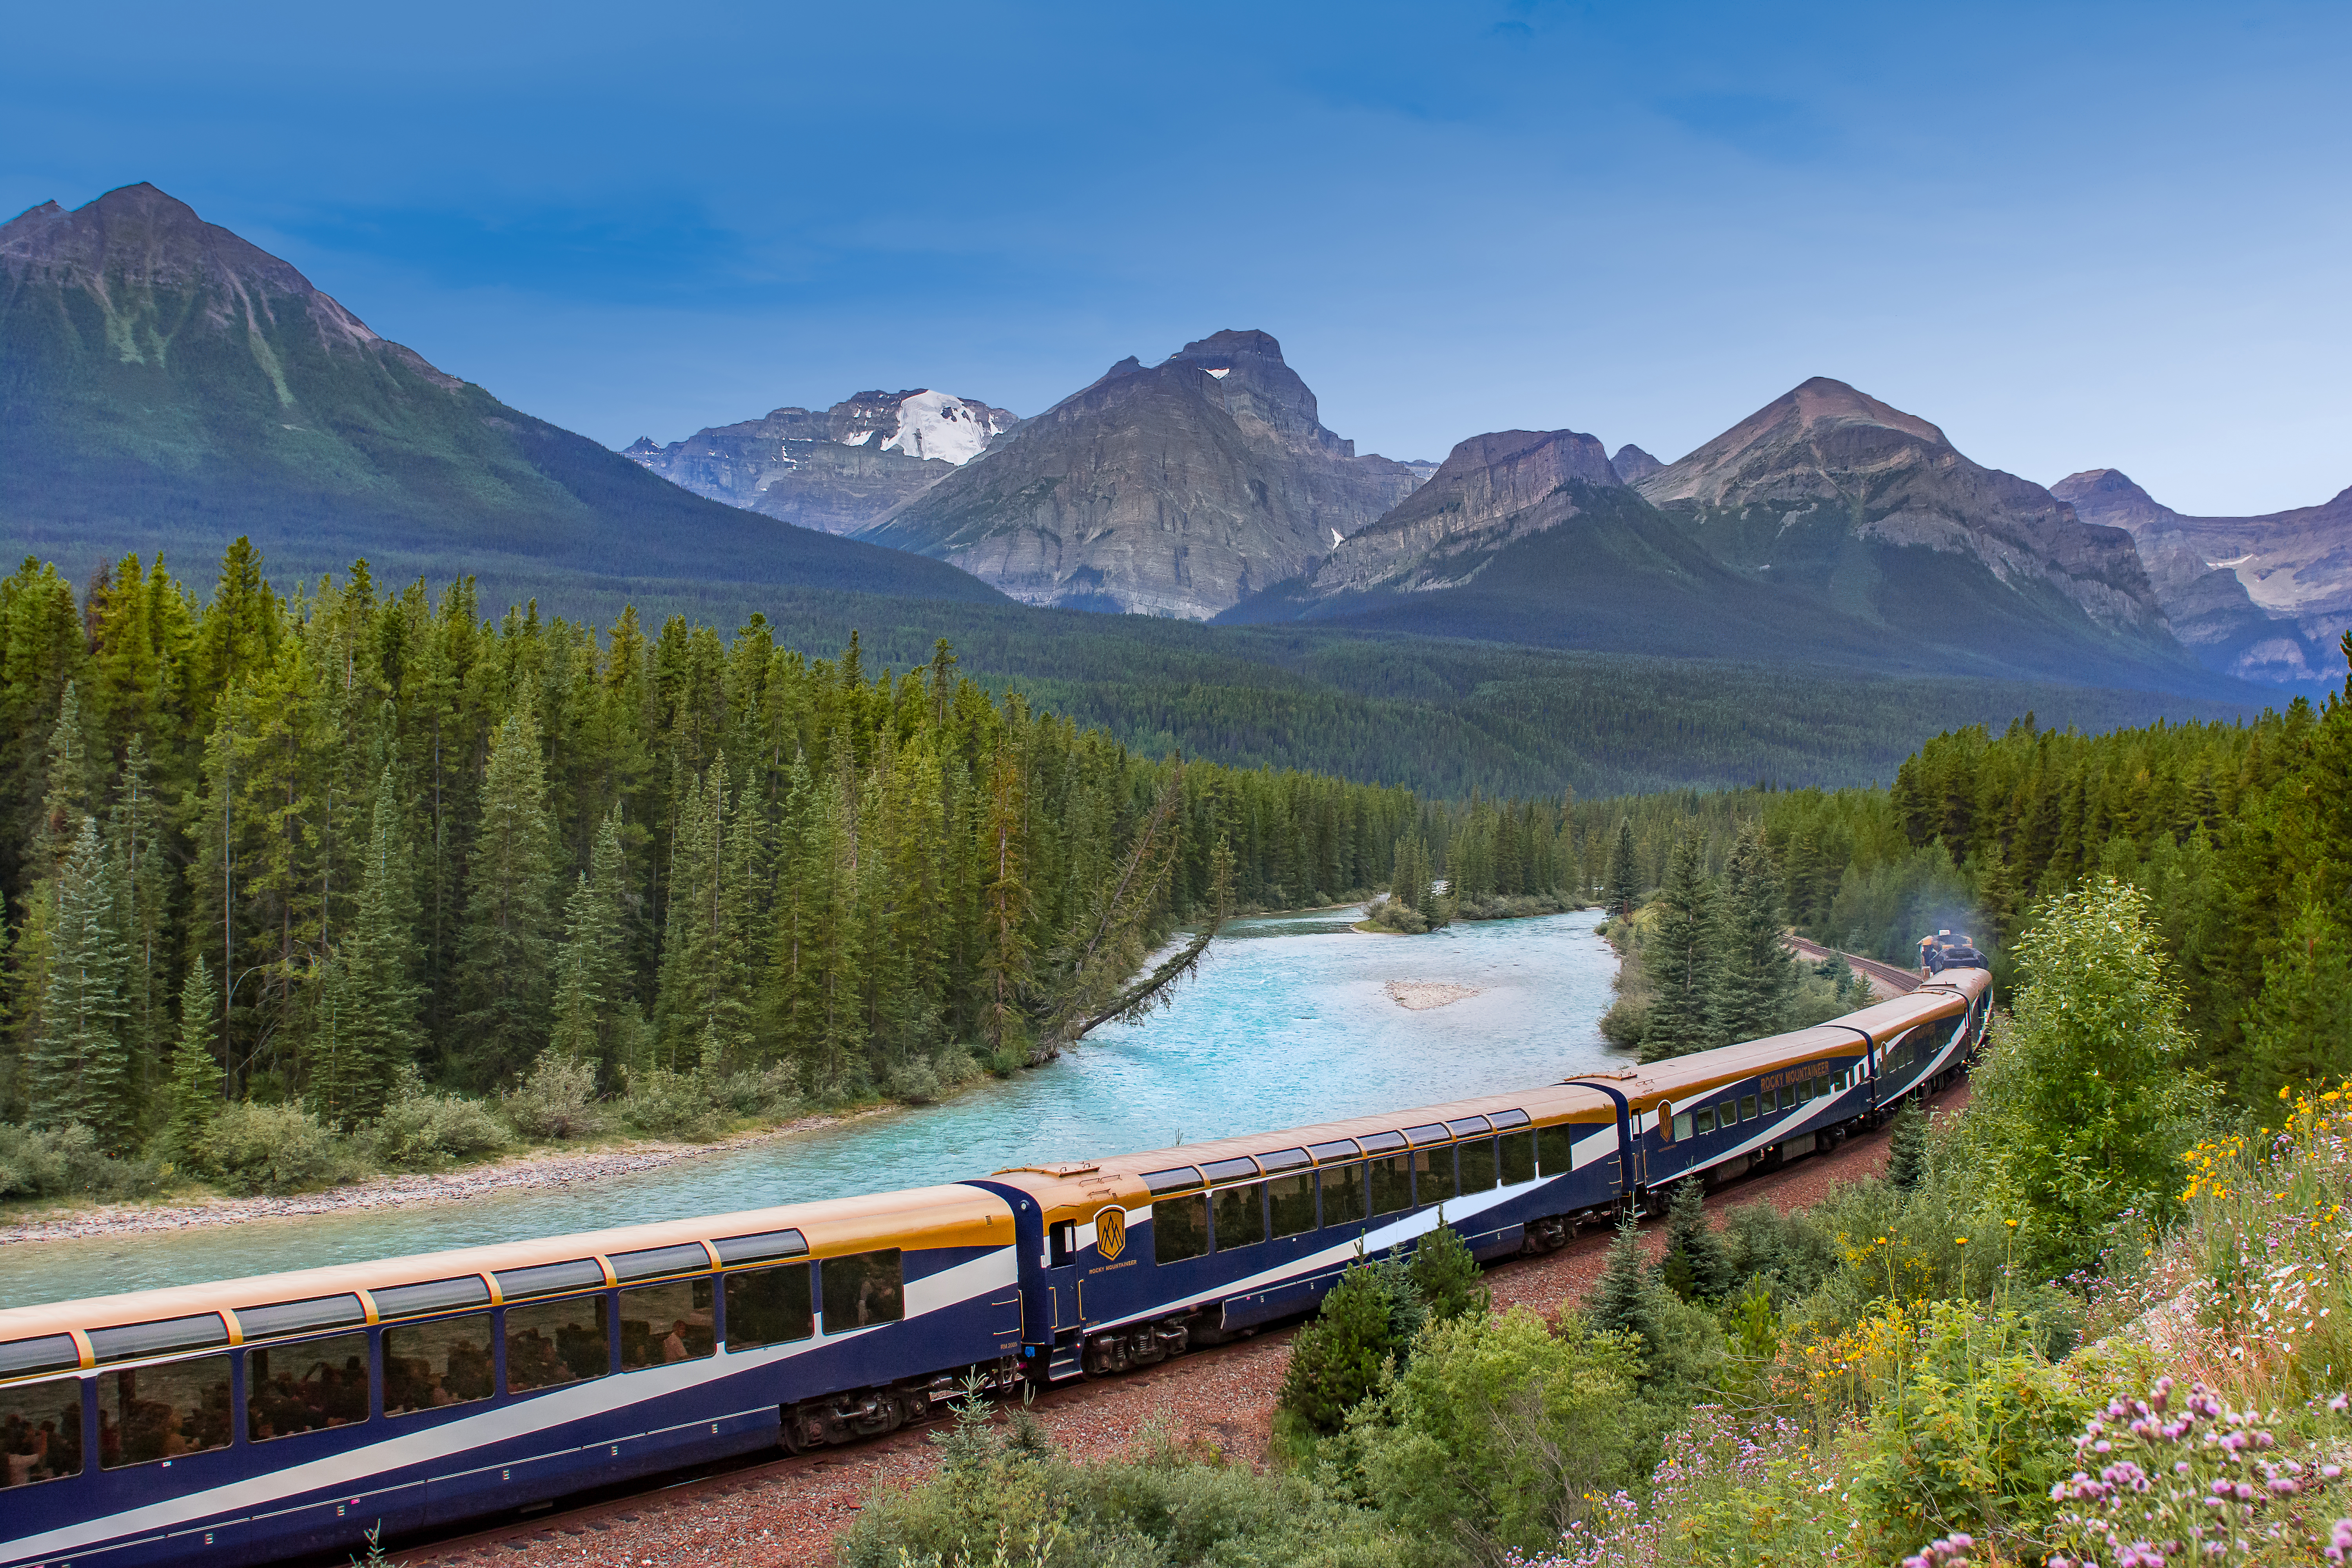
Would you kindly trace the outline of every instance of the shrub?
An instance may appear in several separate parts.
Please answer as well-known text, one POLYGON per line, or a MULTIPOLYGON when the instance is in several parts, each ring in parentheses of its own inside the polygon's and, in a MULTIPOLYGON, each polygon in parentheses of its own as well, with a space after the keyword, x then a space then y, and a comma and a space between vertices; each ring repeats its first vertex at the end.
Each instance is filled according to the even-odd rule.
POLYGON ((649 1136, 689 1142, 706 1142, 719 1135, 722 1122, 703 1085, 697 1078, 657 1068, 628 1074, 628 1089, 619 1104, 620 1115, 632 1129, 649 1136))
POLYGON ((1476 1259, 1456 1231, 1442 1221, 1438 1226, 1420 1238, 1408 1267, 1412 1284, 1431 1321, 1446 1321, 1469 1315, 1483 1315, 1490 1309, 1491 1294, 1484 1285, 1476 1259))
POLYGON ((267 1105, 247 1101, 226 1104, 206 1127, 201 1153, 203 1169, 231 1192, 283 1194, 319 1188, 354 1173, 354 1163, 338 1143, 331 1129, 303 1107, 293 1103, 267 1105))
POLYGON ((115 1198, 145 1195, 162 1187, 166 1168, 155 1161, 117 1159, 102 1152, 91 1129, 77 1122, 53 1129, 25 1128, 0 1122, 0 1198, 47 1198, 84 1195, 115 1198))
POLYGON ((1349 1416, 1349 1432, 1360 1448, 1362 1471, 1385 1516, 1410 1542, 1444 1542, 1459 1532, 1477 1542, 1486 1555, 1540 1550, 1591 1510, 1590 1498, 1605 1494, 1630 1476, 1636 1430, 1632 1415, 1640 1362, 1626 1338, 1573 1328, 1556 1336, 1534 1311, 1521 1306, 1496 1318, 1480 1315, 1431 1322, 1389 1389, 1349 1416))
POLYGON ((723 1075, 708 1081, 705 1095, 715 1110, 754 1120, 772 1120, 794 1113, 802 1105, 797 1071, 791 1063, 778 1062, 763 1068, 723 1075))
POLYGON ((1429 919, 1411 902, 1393 897, 1384 897, 1372 903, 1367 910, 1366 922, 1378 929, 1408 935, 1426 933, 1431 928, 1429 919))
POLYGON ((377 1163, 388 1169, 421 1170, 445 1164, 453 1160, 499 1152, 512 1147, 513 1138, 482 1102, 461 1096, 426 1091, 412 1080, 407 1082, 366 1132, 370 1152, 377 1163))
POLYGON ((542 1053, 531 1069, 502 1100, 502 1110, 512 1125, 526 1137, 558 1141, 591 1135, 603 1130, 607 1120, 596 1103, 594 1063, 550 1051, 542 1053))

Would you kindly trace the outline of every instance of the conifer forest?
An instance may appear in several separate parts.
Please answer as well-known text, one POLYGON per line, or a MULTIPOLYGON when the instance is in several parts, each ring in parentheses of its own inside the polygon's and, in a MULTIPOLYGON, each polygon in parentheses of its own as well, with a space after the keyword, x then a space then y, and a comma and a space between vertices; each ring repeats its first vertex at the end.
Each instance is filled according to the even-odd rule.
POLYGON ((299 1104, 349 1128, 404 1083, 482 1093, 509 1086, 546 1055, 591 1066, 607 1093, 653 1075, 782 1074, 805 1099, 921 1098, 977 1070, 1025 1065, 1139 999, 1129 983, 1174 927, 1243 909, 1311 905, 1388 882, 1402 839, 1450 844, 1470 883, 1491 893, 1550 889, 1592 874, 1558 802, 1439 809, 1402 790, 1142 755, 1011 694, 992 700, 942 640, 921 668, 869 669, 854 632, 838 658, 803 658, 756 615, 731 636, 675 616, 656 629, 626 612, 604 629, 478 604, 471 584, 381 589, 365 568, 280 594, 240 539, 208 595, 132 555, 82 591, 33 560, 0 585, 0 718, 10 742, 0 787, 0 866, 11 932, 0 1119, 91 1129, 102 1148, 135 1151, 218 1100, 299 1104))

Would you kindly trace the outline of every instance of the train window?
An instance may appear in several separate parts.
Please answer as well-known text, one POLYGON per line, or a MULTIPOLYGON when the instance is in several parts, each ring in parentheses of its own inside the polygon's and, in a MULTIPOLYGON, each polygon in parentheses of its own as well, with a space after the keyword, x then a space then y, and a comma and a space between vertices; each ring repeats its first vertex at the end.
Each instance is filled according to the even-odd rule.
POLYGON ((1322 1197, 1322 1224, 1327 1226, 1361 1223, 1367 1216, 1365 1184, 1365 1168, 1361 1163, 1326 1169, 1321 1175, 1322 1197))
POLYGON ((596 1294, 509 1307, 505 1311, 507 1393, 520 1394, 605 1376, 611 1371, 606 1296, 596 1294))
POLYGON ((1493 1190, 1496 1184, 1496 1140, 1487 1137, 1457 1145, 1461 1192, 1465 1194, 1493 1190))
POLYGON ((497 1271, 494 1275, 502 1300, 510 1302, 541 1295, 600 1288, 606 1283, 603 1267, 591 1258, 522 1268, 497 1271))
POLYGON ((1701 1109, 1694 1113, 1694 1133, 1702 1135, 1711 1133, 1715 1129, 1715 1112, 1712 1107, 1701 1109))
MULTIPOLYGON (((725 1277, 726 1342, 730 1352, 809 1339, 814 1331, 810 1264, 800 1264, 730 1274, 725 1277)), ((624 1356, 627 1354, 627 1325, 624 1323, 624 1356)))
POLYGON ((1309 1149, 1310 1155, 1319 1163, 1352 1160, 1358 1157, 1360 1150, 1353 1139, 1314 1144, 1309 1149))
POLYGON ((1537 1168, 1536 1138, 1532 1131, 1506 1134, 1497 1140, 1500 1155, 1501 1180, 1505 1185, 1513 1185, 1534 1180, 1537 1168))
POLYGON ((349 1294, 236 1309, 236 1315, 246 1341, 365 1322, 365 1314, 358 1296, 349 1294))
POLYGON ((1255 1160, 1244 1157, 1213 1163, 1203 1168, 1209 1183, 1215 1183, 1243 1179, 1259 1174, 1258 1168, 1255 1160))
POLYGON ((488 1285, 478 1275, 467 1275, 451 1279, 372 1290, 381 1318, 409 1316, 457 1307, 488 1305, 490 1298, 488 1285))
POLYGON ((722 1264, 734 1265, 804 1256, 808 1249, 803 1235, 796 1229, 784 1230, 718 1239, 712 1243, 722 1264))
POLYGON ((1450 1201, 1457 1194, 1454 1152, 1451 1147, 1418 1152, 1412 1155, 1416 1206, 1427 1206, 1450 1201))
POLYGON ((64 1333, 0 1344, 0 1377, 12 1377, 34 1373, 77 1369, 80 1364, 79 1350, 71 1337, 64 1333))
POLYGON ((1269 1204, 1271 1234, 1276 1238, 1301 1235, 1317 1227, 1315 1184, 1312 1173, 1303 1172, 1273 1179, 1266 1184, 1269 1204))
POLYGON ((230 1357, 224 1354, 108 1372, 98 1378, 99 1441, 100 1468, 110 1469, 228 1447, 231 1438, 230 1357))
POLYGON ((488 1399, 493 1394, 492 1316, 486 1312, 384 1330, 383 1336, 383 1406, 387 1415, 420 1412, 488 1399))
POLYGON ((83 1465, 81 1384, 79 1378, 67 1378, 0 1389, 0 1487, 13 1488, 78 1475, 83 1465))
POLYGON ((1826 1074, 1816 1076, 1812 1081, 1812 1093, 1815 1098, 1824 1098, 1832 1092, 1832 1079, 1826 1074))
POLYGON ((1268 1173, 1289 1169, 1313 1163, 1307 1152, 1301 1147, 1255 1155, 1256 1162, 1263 1170, 1268 1173))
POLYGON ((1759 1113, 1759 1109, 1758 1097, 1754 1095, 1740 1096, 1739 1103, 1739 1120, 1743 1122, 1757 1119, 1759 1113))
POLYGON ((1426 1124, 1405 1129, 1404 1137, 1410 1145, 1417 1147, 1446 1142, 1451 1135, 1443 1124, 1426 1124))
POLYGON ((1684 1112, 1674 1116, 1672 1125, 1672 1136, 1675 1141, 1685 1140, 1691 1137, 1695 1131, 1695 1119, 1693 1113, 1684 1112))
POLYGON ((1573 1167, 1573 1145, 1575 1123, 1560 1123, 1538 1128, 1537 1133, 1539 1173, 1549 1177, 1557 1177, 1570 1173, 1573 1167))
POLYGON ((92 1330, 89 1333, 97 1363, 226 1345, 229 1338, 224 1321, 216 1312, 193 1316, 92 1330))
POLYGON ((1403 1135, 1395 1131, 1384 1131, 1365 1136, 1358 1141, 1364 1153, 1368 1155, 1379 1154, 1403 1149, 1407 1144, 1403 1135))
POLYGON ((1181 1198, 1157 1198, 1151 1205, 1155 1263, 1165 1264, 1197 1258, 1209 1252, 1207 1194, 1195 1194, 1181 1198))
POLYGON ((1154 1196, 1168 1193, 1184 1191, 1202 1184, 1202 1179, 1196 1168, 1185 1166, 1168 1170, 1143 1173, 1142 1179, 1154 1196))
POLYGON ((1492 1131, 1492 1125, 1486 1117, 1481 1116, 1449 1121, 1447 1127, 1450 1133, 1458 1138, 1473 1137, 1492 1131))
POLYGON ((904 1313, 902 1264, 900 1249, 889 1248, 822 1260, 820 1269, 824 1332, 831 1336, 860 1328, 903 1320, 904 1313))
POLYGON ((1370 1212, 1377 1216, 1403 1211, 1412 1207, 1411 1155, 1395 1155, 1369 1163, 1370 1212))
POLYGON ((610 1258, 616 1279, 624 1282, 668 1275, 705 1270, 710 1267, 709 1256, 699 1243, 688 1243, 613 1254, 610 1258))
POLYGON ((370 1417, 369 1345, 364 1331, 307 1342, 248 1350, 246 1360, 247 1440, 259 1442, 324 1428, 362 1423, 370 1417))
POLYGON ((1222 1188, 1212 1194, 1213 1235, 1216 1250, 1223 1251, 1261 1242, 1265 1239, 1262 1183, 1222 1188))
POLYGON ((625 1370, 707 1358, 716 1353, 713 1281, 708 1278, 677 1280, 622 1291, 618 1299, 622 1366, 625 1370))

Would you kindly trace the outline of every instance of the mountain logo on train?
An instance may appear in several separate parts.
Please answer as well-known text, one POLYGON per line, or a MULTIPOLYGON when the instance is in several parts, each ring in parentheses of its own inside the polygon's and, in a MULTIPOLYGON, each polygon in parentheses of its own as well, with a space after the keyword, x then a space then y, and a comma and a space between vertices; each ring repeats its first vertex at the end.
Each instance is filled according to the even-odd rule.
POLYGON ((1116 1259, 1123 1249, 1125 1242, 1125 1210, 1116 1205, 1110 1205, 1100 1211, 1095 1220, 1097 1250, 1104 1260, 1116 1259))

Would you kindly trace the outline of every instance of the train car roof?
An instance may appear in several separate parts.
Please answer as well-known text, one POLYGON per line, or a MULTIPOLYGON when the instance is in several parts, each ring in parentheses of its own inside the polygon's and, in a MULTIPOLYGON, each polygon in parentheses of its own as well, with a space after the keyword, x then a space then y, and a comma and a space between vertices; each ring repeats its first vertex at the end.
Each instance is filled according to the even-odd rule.
MULTIPOLYGON (((921 1247, 1013 1245, 1012 1209, 1001 1195, 975 1186, 955 1184, 520 1241, 0 1310, 0 1344, 74 1331, 303 1301, 477 1274, 492 1285, 500 1272, 700 1244, 798 1232, 797 1251, 786 1241, 770 1247, 765 1260, 783 1261, 891 1247, 921 1247)), ((688 1273, 714 1266, 688 1258, 663 1274, 688 1273)), ((628 1275, 615 1268, 607 1277, 624 1282, 628 1275)))
POLYGON ((1614 1105, 1605 1095, 1582 1084, 1560 1082, 1505 1093, 1296 1128, 1247 1134, 1091 1161, 1041 1163, 1002 1170, 994 1178, 1036 1196, 1051 1221, 1063 1211, 1089 1213, 1111 1201, 1131 1207, 1220 1182, 1251 1179, 1372 1154, 1399 1152, 1536 1124, 1613 1121, 1614 1105))

